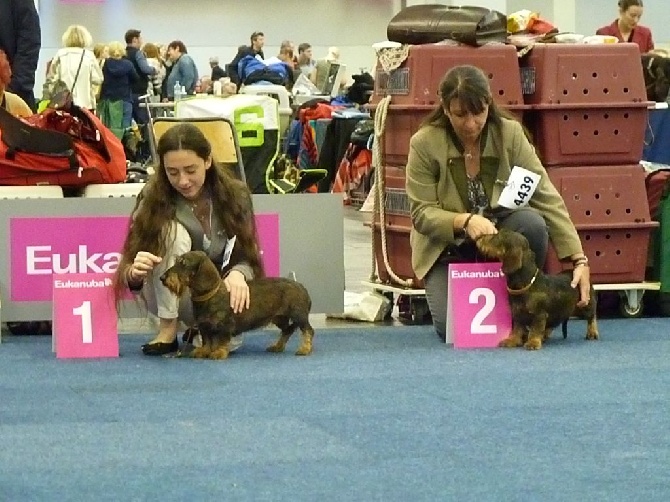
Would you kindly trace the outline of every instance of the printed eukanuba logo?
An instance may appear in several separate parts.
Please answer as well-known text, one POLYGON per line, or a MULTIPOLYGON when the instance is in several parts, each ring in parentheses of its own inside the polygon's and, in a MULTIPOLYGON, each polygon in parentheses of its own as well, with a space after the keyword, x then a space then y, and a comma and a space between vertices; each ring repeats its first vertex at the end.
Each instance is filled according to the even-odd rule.
MULTIPOLYGON (((11 277, 10 300, 16 302, 28 302, 51 301, 53 292, 53 274, 83 274, 92 273, 111 274, 117 271, 120 260, 122 247, 127 233, 129 216, 87 216, 83 217, 10 217, 10 251, 11 277)), ((270 276, 279 276, 279 216, 275 214, 257 214, 256 219, 259 242, 266 274, 270 276)))

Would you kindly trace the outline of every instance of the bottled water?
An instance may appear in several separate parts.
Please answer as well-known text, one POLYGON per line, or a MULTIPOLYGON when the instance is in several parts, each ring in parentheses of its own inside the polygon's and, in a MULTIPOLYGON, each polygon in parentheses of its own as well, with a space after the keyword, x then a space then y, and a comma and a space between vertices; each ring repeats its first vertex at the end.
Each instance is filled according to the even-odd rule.
POLYGON ((176 102, 180 101, 183 95, 182 92, 182 87, 179 82, 180 81, 177 81, 174 86, 174 102, 176 102))

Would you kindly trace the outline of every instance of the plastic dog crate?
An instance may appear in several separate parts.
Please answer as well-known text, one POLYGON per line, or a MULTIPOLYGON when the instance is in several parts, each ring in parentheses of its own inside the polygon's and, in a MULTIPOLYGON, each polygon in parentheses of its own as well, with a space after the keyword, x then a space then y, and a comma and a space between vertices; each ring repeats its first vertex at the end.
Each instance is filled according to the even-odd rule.
POLYGON ((608 104, 639 103, 647 101, 642 65, 638 45, 633 43, 612 44, 536 44, 530 52, 522 61, 521 67, 535 69, 535 81, 534 92, 525 94, 525 103, 534 105, 541 104, 587 104, 591 106, 608 104))
POLYGON ((435 107, 433 106, 401 106, 389 105, 387 112, 382 145, 383 157, 383 161, 386 165, 406 167, 409 151, 409 145, 411 137, 419 128, 420 123, 428 116, 435 107))
MULTIPOLYGON (((580 236, 584 250, 590 261, 591 280, 594 284, 642 282, 645 278, 651 231, 659 225, 650 218, 648 199, 646 195, 645 172, 640 164, 629 165, 579 166, 552 168, 548 169, 549 177, 561 195, 580 236)), ((545 268, 550 274, 573 267, 570 263, 560 263, 551 246, 545 268)))
MULTIPOLYGON (((410 106, 390 104, 387 111, 382 144, 383 157, 383 161, 386 165, 405 167, 408 159, 410 139, 415 132, 417 132, 421 123, 435 108, 435 106, 423 105, 410 106)), ((523 117, 523 110, 517 110, 509 109, 520 121, 523 117)))
POLYGON ((455 66, 464 65, 473 65, 479 67, 488 75, 494 99, 500 106, 524 108, 519 63, 515 47, 508 45, 489 45, 481 47, 475 47, 440 44, 410 45, 408 57, 399 68, 387 73, 378 63, 376 70, 375 87, 371 102, 375 105, 383 96, 392 95, 392 104, 401 105, 435 105, 439 103, 439 84, 448 70, 455 66))
MULTIPOLYGON (((589 257, 591 283, 596 284, 635 283, 644 281, 647 262, 647 255, 651 231, 658 226, 657 222, 650 221, 628 226, 607 224, 597 225, 576 225, 585 253, 589 257)), ((572 268, 572 264, 560 262, 552 246, 550 247, 545 265, 545 271, 549 273, 555 273, 572 268)))
POLYGON ((537 105, 532 112, 525 114, 525 123, 533 135, 541 159, 545 166, 566 165, 631 164, 639 161, 642 155, 648 112, 645 102, 623 106, 607 105, 600 106, 593 104, 583 107, 578 107, 571 105, 537 105))
POLYGON ((599 225, 603 224, 625 226, 651 221, 645 182, 646 173, 640 164, 615 166, 590 166, 550 168, 547 174, 565 202, 572 221, 577 225, 599 225))
MULTIPOLYGON (((404 168, 392 167, 384 167, 384 190, 385 198, 384 202, 385 210, 385 223, 394 227, 411 228, 411 224, 409 202, 405 189, 406 181, 404 168)), ((377 222, 379 222, 379 217, 375 216, 377 222)))

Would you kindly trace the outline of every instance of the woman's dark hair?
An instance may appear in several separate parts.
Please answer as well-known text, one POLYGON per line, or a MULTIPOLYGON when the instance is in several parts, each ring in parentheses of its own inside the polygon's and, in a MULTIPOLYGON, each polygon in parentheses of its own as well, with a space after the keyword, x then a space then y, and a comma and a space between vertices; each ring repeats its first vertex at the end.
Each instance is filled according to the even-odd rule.
POLYGON ((448 107, 453 100, 457 100, 463 110, 473 114, 480 114, 488 104, 489 109, 487 121, 497 124, 501 124, 501 118, 514 118, 511 114, 499 108, 493 100, 488 79, 485 73, 477 67, 469 65, 452 67, 446 74, 441 82, 439 87, 440 105, 427 116, 422 123, 421 127, 428 125, 451 128, 451 124, 443 108, 448 107))
MULTIPOLYGON (((161 137, 157 146, 159 164, 138 198, 133 214, 132 222, 124 245, 115 283, 115 295, 118 303, 123 293, 124 286, 123 273, 139 251, 147 251, 159 256, 164 256, 166 249, 166 240, 171 223, 175 218, 177 201, 180 196, 169 182, 164 163, 164 156, 171 151, 190 150, 206 162, 210 159, 212 150, 211 145, 200 129, 192 124, 182 123, 169 128, 161 137)), ((258 246, 255 219, 253 212, 251 193, 245 184, 233 176, 231 166, 214 162, 206 173, 204 185, 211 195, 213 212, 217 214, 227 236, 236 236, 236 243, 230 261, 231 266, 241 261, 246 261, 251 267, 256 278, 264 275, 258 246)))
POLYGON ((643 3, 642 0, 619 0, 618 3, 619 8, 624 12, 626 12, 630 7, 635 6, 643 7, 643 3))

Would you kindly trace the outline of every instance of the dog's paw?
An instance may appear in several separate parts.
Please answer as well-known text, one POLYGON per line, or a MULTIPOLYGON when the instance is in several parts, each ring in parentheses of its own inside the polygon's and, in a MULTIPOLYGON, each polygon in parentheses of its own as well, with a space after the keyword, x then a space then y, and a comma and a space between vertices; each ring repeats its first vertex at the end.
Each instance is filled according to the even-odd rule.
POLYGON ((295 354, 295 355, 300 356, 306 356, 311 354, 312 352, 312 345, 310 344, 302 344, 298 349, 295 354))
POLYGON ((280 353, 284 352, 285 348, 285 345, 280 343, 274 343, 266 348, 266 351, 274 353, 280 353))
POLYGON ((499 342, 498 346, 502 348, 514 348, 519 347, 523 344, 522 343, 518 338, 509 337, 504 339, 499 342))
POLYGON ((533 337, 535 338, 530 338, 524 345, 524 347, 528 350, 537 350, 541 349, 542 345, 542 339, 538 337, 533 337))
POLYGON ((199 359, 205 359, 209 357, 210 351, 207 349, 203 347, 195 347, 188 355, 188 357, 199 359))
POLYGON ((599 339, 599 335, 598 331, 587 331, 587 333, 585 339, 588 340, 597 340, 599 339))
POLYGON ((213 351, 209 354, 209 358, 215 360, 222 360, 227 359, 229 355, 229 351, 228 347, 222 347, 213 351))

